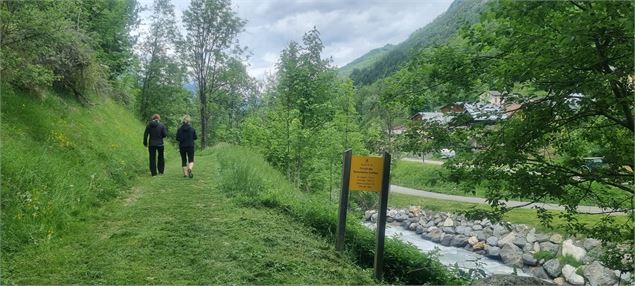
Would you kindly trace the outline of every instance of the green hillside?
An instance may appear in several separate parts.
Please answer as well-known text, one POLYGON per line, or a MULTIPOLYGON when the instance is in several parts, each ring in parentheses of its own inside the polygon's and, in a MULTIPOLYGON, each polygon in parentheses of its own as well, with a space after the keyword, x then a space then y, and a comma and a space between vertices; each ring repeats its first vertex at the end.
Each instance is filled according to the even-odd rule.
POLYGON ((345 76, 349 75, 352 80, 358 85, 365 85, 370 84, 380 78, 386 77, 396 71, 410 56, 412 49, 418 49, 443 44, 458 31, 461 26, 477 22, 481 13, 485 8, 488 0, 455 0, 447 10, 430 23, 414 32, 410 35, 408 39, 398 45, 392 46, 390 50, 385 50, 385 48, 376 49, 366 54, 341 68, 338 73, 345 76))

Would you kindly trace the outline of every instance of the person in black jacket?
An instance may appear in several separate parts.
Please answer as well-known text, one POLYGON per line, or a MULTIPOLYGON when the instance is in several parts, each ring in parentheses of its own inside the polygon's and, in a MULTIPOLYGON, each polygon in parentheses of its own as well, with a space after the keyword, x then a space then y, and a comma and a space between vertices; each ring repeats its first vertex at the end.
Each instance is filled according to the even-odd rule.
POLYGON ((194 142, 197 138, 196 132, 194 128, 190 124, 190 117, 187 115, 185 115, 182 120, 182 126, 178 130, 176 134, 176 139, 179 143, 179 149, 181 157, 183 171, 184 177, 193 178, 192 170, 194 162, 194 142))
POLYGON ((149 153, 149 165, 152 177, 157 175, 157 168, 158 168, 158 172, 161 176, 163 174, 165 165, 164 160, 164 144, 163 140, 167 135, 167 130, 165 126, 160 122, 160 117, 158 114, 154 114, 150 123, 146 127, 144 134, 143 142, 144 146, 148 147, 149 153), (158 154, 158 167, 157 165, 157 152, 158 154), (148 136, 149 138, 149 145, 148 142, 148 136))

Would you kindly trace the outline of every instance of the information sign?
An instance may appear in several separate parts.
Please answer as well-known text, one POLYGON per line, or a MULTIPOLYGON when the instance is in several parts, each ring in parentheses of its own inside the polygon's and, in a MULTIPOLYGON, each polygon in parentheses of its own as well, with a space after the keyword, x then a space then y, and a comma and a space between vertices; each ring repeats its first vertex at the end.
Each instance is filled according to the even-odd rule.
POLYGON ((357 156, 352 156, 351 163, 349 186, 349 191, 361 191, 380 192, 382 188, 382 181, 384 165, 384 157, 379 157, 357 156))

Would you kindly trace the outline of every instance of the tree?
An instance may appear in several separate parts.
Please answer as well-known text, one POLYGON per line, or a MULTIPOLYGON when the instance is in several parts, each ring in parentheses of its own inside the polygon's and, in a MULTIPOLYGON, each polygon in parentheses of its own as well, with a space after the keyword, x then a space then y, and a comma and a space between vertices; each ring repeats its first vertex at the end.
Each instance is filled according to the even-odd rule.
POLYGON ((241 51, 237 46, 237 36, 246 22, 241 20, 232 9, 229 0, 192 0, 188 9, 183 14, 183 20, 187 34, 182 44, 182 49, 187 63, 196 82, 200 108, 201 134, 202 132, 201 144, 204 149, 208 145, 209 123, 211 116, 209 110, 211 95, 216 92, 226 84, 221 77, 222 71, 226 68, 230 58, 241 51))
MULTIPOLYGON (((498 1, 480 22, 463 33, 468 42, 466 53, 448 52, 447 48, 436 49, 428 59, 417 59, 433 67, 410 75, 425 82, 427 89, 441 83, 462 91, 472 91, 480 85, 505 92, 507 101, 520 103, 522 107, 508 120, 492 126, 477 125, 468 129, 458 128, 450 131, 450 136, 434 136, 436 148, 450 147, 457 151, 457 157, 446 164, 452 172, 451 178, 472 187, 478 184, 488 187, 487 197, 497 217, 511 209, 504 206, 503 200, 518 198, 533 202, 555 201, 566 208, 567 231, 589 235, 610 242, 632 241, 633 225, 633 41, 633 2, 544 1, 498 1), (588 226, 577 221, 577 206, 583 204, 595 205, 606 210, 599 223, 588 226), (626 220, 619 220, 609 214, 623 211, 630 215, 626 220), (448 71, 431 76, 432 69, 448 71)), ((548 224, 552 216, 536 206, 539 217, 548 224)), ((633 266, 611 265, 617 269, 633 266)))

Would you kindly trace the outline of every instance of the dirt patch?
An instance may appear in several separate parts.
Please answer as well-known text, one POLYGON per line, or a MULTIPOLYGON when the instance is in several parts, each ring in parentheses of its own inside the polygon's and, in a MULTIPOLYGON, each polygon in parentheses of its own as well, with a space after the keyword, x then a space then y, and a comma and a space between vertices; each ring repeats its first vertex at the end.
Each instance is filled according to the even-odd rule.
POLYGON ((123 205, 127 207, 133 205, 142 195, 141 189, 137 187, 133 187, 130 193, 124 200, 123 205))

